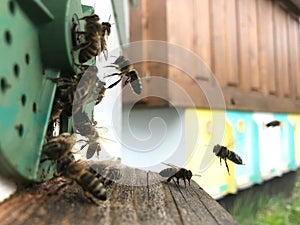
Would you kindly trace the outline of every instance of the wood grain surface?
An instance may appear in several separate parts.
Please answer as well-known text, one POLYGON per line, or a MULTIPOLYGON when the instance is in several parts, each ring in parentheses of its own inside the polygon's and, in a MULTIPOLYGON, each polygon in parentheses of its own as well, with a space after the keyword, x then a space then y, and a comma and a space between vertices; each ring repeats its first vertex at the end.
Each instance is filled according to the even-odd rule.
POLYGON ((40 184, 35 184, 25 187, 20 187, 18 192, 0 205, 0 225, 31 225, 70 224, 74 225, 79 224, 87 224, 85 225, 99 224, 103 225, 108 224, 174 224, 227 224, 238 224, 227 211, 223 208, 200 187, 193 180, 190 186, 184 187, 182 180, 179 186, 173 181, 169 183, 165 182, 159 174, 126 167, 122 171, 122 179, 116 183, 110 184, 107 188, 108 199, 105 201, 98 201, 99 205, 97 206, 84 197, 81 187, 75 183, 58 192, 56 190, 59 185, 65 181, 61 178, 55 178, 47 182, 40 184))

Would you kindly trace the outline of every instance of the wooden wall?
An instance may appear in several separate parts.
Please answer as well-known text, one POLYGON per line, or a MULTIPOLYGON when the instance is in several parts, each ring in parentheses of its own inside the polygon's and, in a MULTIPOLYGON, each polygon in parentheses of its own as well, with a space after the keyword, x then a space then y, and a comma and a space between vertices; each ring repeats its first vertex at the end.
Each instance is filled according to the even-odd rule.
MULTIPOLYGON (((130 9, 130 33, 131 41, 146 40, 162 40, 172 43, 178 44, 200 56, 205 63, 210 67, 222 88, 226 102, 227 108, 254 111, 300 112, 300 31, 299 16, 294 13, 300 10, 295 6, 283 7, 284 2, 290 1, 272 0, 173 0, 160 1, 142 0, 138 9, 130 9)), ((139 69, 141 76, 148 74, 158 74, 177 83, 186 90, 198 107, 209 107, 202 92, 195 83, 192 78, 196 78, 200 74, 193 74, 191 78, 180 70, 173 67, 161 67, 152 63, 143 63, 139 69)), ((179 106, 188 106, 181 97, 170 89, 168 89, 169 97, 179 106)), ((149 82, 144 84, 145 90, 143 94, 147 97, 147 88, 149 82)), ((147 99, 145 104, 154 105, 152 99, 147 99)), ((207 81, 207 88, 212 85, 207 81)), ((168 53, 163 52, 169 57, 168 53)), ((197 66, 189 62, 193 66, 197 66)), ((129 100, 125 98, 125 102, 129 100)))

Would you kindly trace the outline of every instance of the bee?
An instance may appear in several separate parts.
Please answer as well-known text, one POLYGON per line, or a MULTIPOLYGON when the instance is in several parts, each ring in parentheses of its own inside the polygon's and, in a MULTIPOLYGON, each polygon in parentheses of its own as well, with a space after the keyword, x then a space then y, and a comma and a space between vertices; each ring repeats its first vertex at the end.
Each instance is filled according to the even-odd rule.
POLYGON ((98 105, 102 100, 105 94, 107 88, 105 87, 106 83, 102 81, 99 80, 98 84, 97 82, 97 87, 96 92, 98 93, 96 98, 95 101, 95 105, 98 105))
POLYGON ((191 170, 186 170, 188 169, 178 167, 172 164, 166 163, 162 163, 168 166, 170 166, 170 168, 163 169, 159 174, 163 177, 168 177, 167 182, 169 182, 173 179, 176 178, 178 186, 179 185, 179 181, 181 178, 184 182, 186 188, 186 181, 187 179, 190 186, 190 181, 193 175, 194 176, 202 176, 200 175, 193 174, 191 170))
POLYGON ((77 82, 71 78, 48 78, 57 84, 57 89, 55 94, 55 98, 53 104, 51 113, 50 117, 50 121, 54 121, 54 120, 58 119, 63 112, 68 116, 70 116, 71 112, 69 105, 70 106, 71 106, 73 101, 74 95, 76 88, 77 82))
POLYGON ((233 162, 237 164, 239 164, 243 165, 243 163, 241 157, 234 152, 228 149, 227 147, 216 144, 213 149, 213 153, 218 157, 220 158, 220 165, 221 163, 222 158, 225 162, 226 167, 229 175, 230 175, 229 168, 226 160, 228 159, 233 162))
POLYGON ((73 155, 68 154, 70 155, 63 157, 58 160, 57 167, 57 171, 59 175, 70 179, 72 181, 63 185, 64 186, 72 184, 74 180, 84 191, 84 196, 88 199, 93 203, 97 205, 99 204, 92 198, 94 197, 100 200, 106 200, 107 198, 105 186, 105 178, 99 175, 100 174, 95 174, 93 170, 89 167, 85 166, 82 162, 73 160, 73 155))
POLYGON ((78 35, 83 35, 86 41, 73 47, 72 52, 72 53, 75 51, 80 49, 79 56, 78 55, 79 61, 79 67, 82 63, 86 62, 96 56, 103 52, 106 60, 108 55, 108 54, 106 42, 107 38, 110 34, 111 30, 111 25, 109 22, 105 22, 99 23, 100 19, 98 15, 97 14, 93 14, 91 15, 82 17, 78 20, 83 20, 87 23, 85 23, 84 31, 75 31, 78 35))
MULTIPOLYGON (((101 53, 102 51, 106 61, 108 59, 108 55, 107 44, 108 36, 110 35, 111 31, 111 24, 108 22, 102 22, 101 24, 102 28, 102 30, 100 39, 101 53)), ((110 16, 109 19, 108 21, 110 20, 110 16)))
MULTIPOLYGON (((75 129, 80 135, 84 136, 89 140, 87 140, 85 145, 81 146, 81 150, 87 145, 89 145, 88 150, 87 148, 86 158, 89 159, 93 157, 96 152, 98 157, 101 150, 101 147, 99 142, 98 141, 99 139, 106 140, 111 140, 101 137, 95 126, 93 121, 91 121, 87 114, 84 112, 79 112, 75 114, 74 115, 74 125, 75 129)), ((107 130, 107 128, 102 127, 104 134, 107 130)))
POLYGON ((114 160, 95 161, 88 161, 89 166, 94 170, 94 173, 99 174, 106 179, 104 183, 106 185, 108 185, 119 180, 121 177, 122 176, 120 168, 121 164, 120 166, 121 159, 119 157, 118 159, 113 161, 114 160))
POLYGON ((63 133, 56 137, 52 137, 47 143, 43 145, 42 150, 42 155, 46 156, 47 158, 43 160, 57 160, 62 157, 68 154, 72 149, 76 142, 76 138, 73 134, 67 133, 63 133))
POLYGON ((43 146, 42 152, 48 159, 56 162, 56 176, 63 176, 72 181, 68 183, 65 183, 58 188, 56 192, 61 189, 71 184, 75 181, 84 191, 84 196, 94 203, 97 204, 92 197, 102 200, 106 200, 106 190, 104 186, 105 178, 93 172, 91 167, 86 166, 83 162, 79 161, 75 161, 74 156, 71 151, 76 141, 75 135, 67 133, 63 133, 56 137, 53 138, 43 146))
POLYGON ((266 127, 271 127, 280 126, 281 124, 281 122, 277 120, 273 120, 275 121, 272 121, 266 124, 266 127))
POLYGON ((110 88, 111 88, 118 84, 122 79, 124 77, 126 77, 125 81, 125 85, 127 85, 129 83, 134 93, 139 94, 137 95, 141 94, 142 90, 142 85, 141 80, 138 73, 133 67, 131 64, 131 62, 125 57, 121 55, 112 63, 112 65, 106 67, 113 67, 120 71, 106 76, 104 77, 110 77, 118 75, 121 78, 109 86, 107 87, 110 88))
POLYGON ((94 91, 95 85, 97 86, 99 79, 97 76, 98 70, 99 69, 95 66, 91 66, 84 72, 84 76, 81 75, 80 81, 79 82, 76 87, 76 90, 74 94, 73 109, 73 113, 76 113, 80 109, 86 104, 90 102, 93 94, 94 94, 94 91))

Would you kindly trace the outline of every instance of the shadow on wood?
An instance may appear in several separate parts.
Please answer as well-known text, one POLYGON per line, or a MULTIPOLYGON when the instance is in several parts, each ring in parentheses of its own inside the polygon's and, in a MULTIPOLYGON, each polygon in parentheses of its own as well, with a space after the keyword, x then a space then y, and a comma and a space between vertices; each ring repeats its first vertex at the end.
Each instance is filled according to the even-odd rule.
POLYGON ((21 188, 15 195, 0 204, 0 225, 10 225, 59 224, 85 224, 89 225, 96 224, 128 224, 132 225, 137 224, 210 224, 237 224, 230 214, 193 181, 185 188, 182 183, 178 187, 174 181, 168 183, 164 182, 158 173, 150 172, 146 172, 138 169, 128 168, 122 170, 123 175, 121 183, 114 183, 107 187, 108 200, 100 202, 98 207, 83 196, 83 192, 80 186, 74 184, 59 192, 55 192, 58 185, 62 182, 61 178, 56 178, 44 183, 31 185, 31 187, 21 188))

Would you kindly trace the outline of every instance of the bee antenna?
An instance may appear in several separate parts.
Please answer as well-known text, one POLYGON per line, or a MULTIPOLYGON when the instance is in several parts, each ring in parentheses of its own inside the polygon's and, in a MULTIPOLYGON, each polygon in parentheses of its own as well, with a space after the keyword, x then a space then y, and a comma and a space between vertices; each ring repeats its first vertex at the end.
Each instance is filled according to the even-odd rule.
POLYGON ((201 175, 197 174, 193 174, 193 176, 196 176, 201 177, 201 175))
POLYGON ((111 15, 109 15, 108 23, 110 21, 111 15))

